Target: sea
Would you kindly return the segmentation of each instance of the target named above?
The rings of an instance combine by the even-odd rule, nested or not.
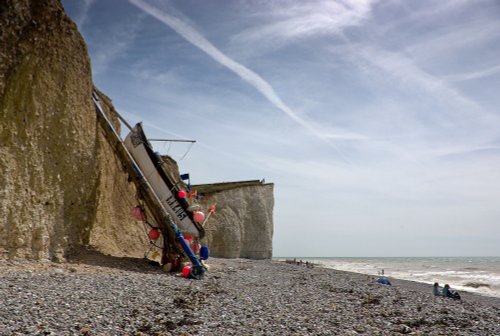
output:
[[[437,282],[442,286],[447,283],[455,290],[471,292],[493,297],[500,297],[500,257],[341,257],[337,258],[331,257],[318,257],[314,258],[304,257],[277,257],[276,260],[289,260],[293,259],[311,262],[318,266],[328,268],[377,276],[383,275],[394,278],[432,284]]]

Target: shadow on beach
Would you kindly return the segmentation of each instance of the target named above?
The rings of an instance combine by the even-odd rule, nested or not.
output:
[[[122,257],[117,257],[103,254],[94,250],[82,249],[72,252],[67,258],[66,264],[76,266],[80,265],[113,269],[130,272],[145,273],[161,273],[165,274],[161,269],[158,264],[154,264],[150,261],[144,258]]]

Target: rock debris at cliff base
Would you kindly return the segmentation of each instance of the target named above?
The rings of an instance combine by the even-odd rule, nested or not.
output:
[[[203,280],[196,281],[162,273],[141,259],[97,258],[93,257],[63,264],[20,262],[0,262],[0,335],[248,335],[397,335],[401,334],[420,335],[496,335],[500,334],[499,299],[464,293],[462,303],[445,299],[435,300],[431,295],[431,286],[392,279],[393,286],[377,285],[370,276],[319,268],[309,268],[267,260],[255,261],[240,259],[209,259],[210,270]]]

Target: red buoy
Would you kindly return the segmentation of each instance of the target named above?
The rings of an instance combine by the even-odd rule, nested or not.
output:
[[[150,240],[155,241],[159,238],[160,234],[160,230],[159,230],[155,228],[154,228],[150,230],[148,234],[150,238]]]
[[[190,265],[186,265],[182,270],[182,275],[183,277],[188,278],[191,270],[191,266]]]

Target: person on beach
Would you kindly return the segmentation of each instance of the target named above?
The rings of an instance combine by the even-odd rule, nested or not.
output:
[[[461,300],[461,298],[458,292],[454,291],[451,290],[449,285],[447,284],[446,283],[442,291],[442,296],[458,300]]]
[[[376,280],[377,283],[390,286],[392,285],[390,281],[388,281],[390,280],[384,277],[381,277]]]
[[[433,293],[434,297],[438,297],[443,296],[442,292],[439,288],[439,283],[435,282],[433,286]]]

